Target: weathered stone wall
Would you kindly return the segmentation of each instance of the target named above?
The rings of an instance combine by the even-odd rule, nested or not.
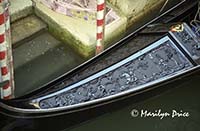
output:
[[[169,7],[174,5],[181,1],[181,0],[147,0],[107,0],[116,7],[121,10],[122,14],[123,12],[126,17],[127,17],[128,21],[128,29],[131,26],[140,19],[143,19],[145,17],[151,17],[154,15],[155,18],[155,14],[158,15],[162,12],[160,12],[162,8],[166,3],[167,8],[168,7],[169,9]],[[153,15],[152,16],[148,16],[151,15]]]

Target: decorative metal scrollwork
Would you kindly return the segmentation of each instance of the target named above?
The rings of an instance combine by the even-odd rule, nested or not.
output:
[[[60,93],[49,98],[44,99],[39,102],[39,106],[44,109],[51,108],[73,105],[89,101],[94,100],[113,95],[148,83],[173,74],[184,69],[191,67],[192,65],[182,53],[168,40],[149,51],[141,55],[119,67],[92,80],[86,83],[74,88],[64,92]]]

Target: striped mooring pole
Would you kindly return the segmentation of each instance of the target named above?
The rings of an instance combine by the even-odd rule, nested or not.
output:
[[[0,83],[5,83],[0,87],[1,91],[1,99],[6,99],[4,100],[10,99],[14,97],[14,81],[13,66],[12,47],[11,42],[10,25],[9,6],[9,1],[7,0],[0,0]]]
[[[96,55],[100,53],[104,50],[104,38],[105,22],[106,4],[105,0],[97,0],[97,20],[96,24],[97,22],[97,27],[96,31],[97,29],[96,42]]]

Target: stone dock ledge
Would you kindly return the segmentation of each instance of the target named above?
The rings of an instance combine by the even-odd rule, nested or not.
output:
[[[73,49],[79,54],[85,58],[88,58],[94,55],[95,51],[96,37],[96,23],[94,22],[92,23],[79,18],[74,18],[55,12],[37,0],[22,0],[11,0],[11,20],[12,22],[26,17],[31,14],[34,13],[44,21],[48,26],[49,32],[55,36],[59,40],[68,45]],[[155,15],[159,15],[159,12],[162,8],[166,1],[164,0],[156,1],[158,0],[139,0],[141,1],[135,0],[108,0],[107,3],[108,7],[112,8],[119,17],[119,19],[108,26],[106,26],[105,33],[105,47],[107,47],[121,38],[125,35],[128,30],[133,29],[133,30],[141,26],[148,21],[152,19]],[[179,0],[169,0],[167,5],[177,3],[175,2]]]
[[[43,20],[49,25],[49,30],[52,34],[65,43],[69,44],[73,49],[84,57],[87,58],[94,55],[95,50],[96,36],[96,23],[92,23],[79,18],[73,18],[53,11],[38,1],[34,0],[35,4],[35,11],[36,15],[40,17]],[[126,29],[127,20],[125,16],[121,14],[114,9],[119,17],[119,18],[116,22],[112,23],[108,26],[106,26],[105,35],[105,45],[107,45],[113,41],[114,40],[119,38],[123,36]]]

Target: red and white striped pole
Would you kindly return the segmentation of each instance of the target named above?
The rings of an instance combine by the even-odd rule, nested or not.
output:
[[[13,73],[12,52],[10,30],[10,26],[9,9],[9,4],[8,0],[0,0],[0,82],[2,82],[9,81],[2,86],[4,87],[1,87],[1,98],[4,99],[10,99],[14,97],[14,84]]]
[[[104,49],[104,38],[105,22],[105,14],[106,4],[105,0],[97,0],[97,27],[96,31],[97,29],[96,42],[96,54],[97,54],[101,53]]]

